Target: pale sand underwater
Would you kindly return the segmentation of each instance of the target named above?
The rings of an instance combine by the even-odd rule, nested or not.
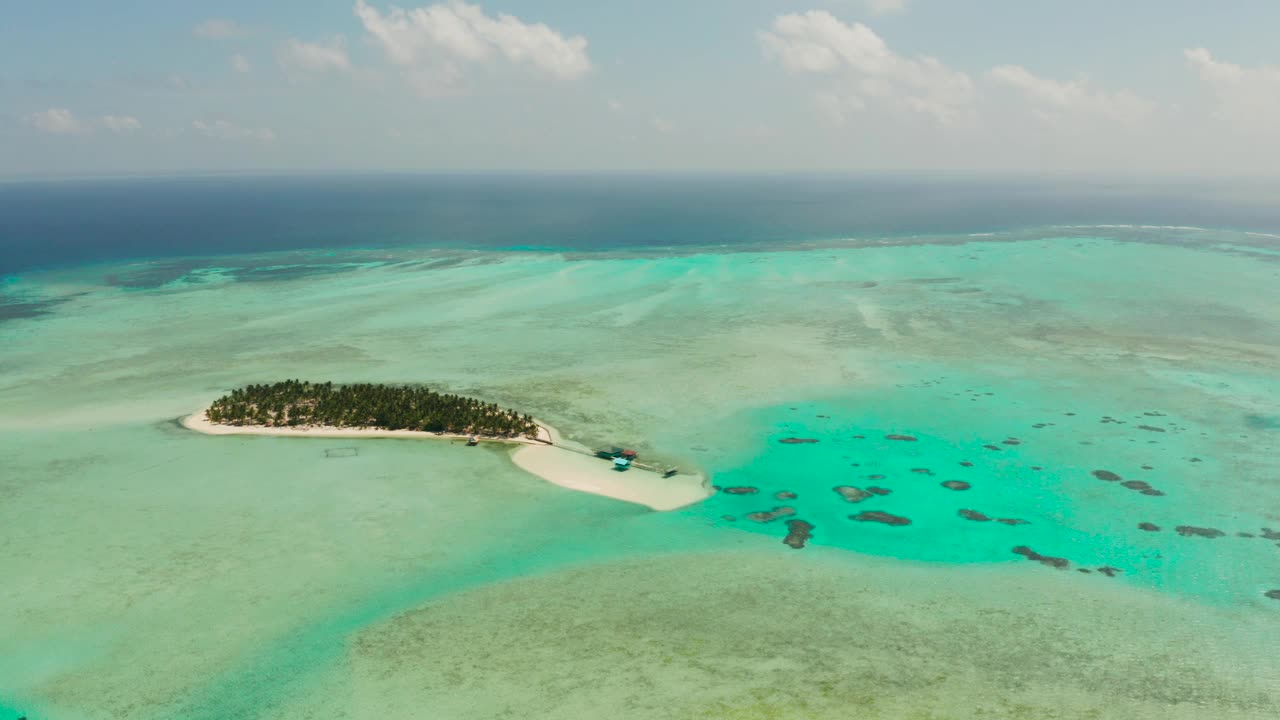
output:
[[[1129,720],[1270,719],[1280,705],[1280,669],[1272,659],[1280,623],[1097,582],[1081,585],[1063,573],[1029,577],[1013,568],[945,567],[898,564],[826,550],[800,558],[766,547],[610,563],[477,589],[421,608],[358,634],[347,646],[344,695],[367,717],[415,718],[428,706],[442,717],[698,719],[705,718],[835,719],[942,718],[1124,718]]]
[[[297,270],[288,280],[233,281],[225,257],[142,290],[103,281],[156,270],[149,263],[22,276],[6,291],[49,303],[49,314],[0,323],[0,541],[0,712],[42,718],[555,717],[1274,717],[1280,694],[1274,663],[1280,552],[1262,531],[1280,529],[1276,408],[1280,403],[1280,262],[1252,246],[1216,246],[1210,232],[1199,246],[1077,238],[656,257],[391,252],[335,272],[307,273],[314,257],[290,253]],[[626,442],[656,462],[706,470],[711,483],[758,483],[757,495],[724,496],[666,514],[552,486],[516,467],[507,449],[405,439],[206,437],[171,422],[235,386],[290,377],[338,381],[424,382],[531,412],[585,447]],[[894,491],[873,508],[912,517],[906,528],[854,522],[831,486],[877,482]],[[818,527],[804,551],[781,545],[786,527],[740,519],[786,502]],[[963,522],[954,514],[967,505],[1032,521],[1022,528]],[[1150,482],[1166,495],[1153,498],[1089,476],[1098,467]],[[1019,543],[1072,561],[1062,572],[1009,552]],[[960,459],[974,461],[974,489],[943,496]],[[1180,536],[1179,525],[1222,530],[1223,537]],[[1116,578],[1075,573],[1107,563],[1123,570]],[[896,432],[919,433],[914,445],[883,440]],[[822,440],[814,445],[778,445],[790,435]],[[800,490],[796,501],[774,500],[779,490]]]

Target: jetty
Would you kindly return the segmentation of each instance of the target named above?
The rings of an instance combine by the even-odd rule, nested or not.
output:
[[[632,468],[636,468],[658,474],[664,477],[671,477],[679,473],[679,469],[675,467],[662,468],[639,462],[637,451],[613,445],[602,447],[594,451],[594,453],[560,444],[560,448],[581,454],[611,461],[616,471],[625,471]]]

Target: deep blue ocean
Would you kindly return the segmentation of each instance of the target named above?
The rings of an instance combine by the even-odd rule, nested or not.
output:
[[[429,246],[484,249],[598,250],[789,243],[847,238],[999,232],[1065,224],[1140,224],[1183,225],[1274,232],[1280,229],[1280,186],[1276,182],[1177,180],[1154,181],[894,175],[866,176],[584,175],[381,175],[304,177],[197,177],[0,183],[0,276],[32,269],[131,259],[216,255],[311,248]]]

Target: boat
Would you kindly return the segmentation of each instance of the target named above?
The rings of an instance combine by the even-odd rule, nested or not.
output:
[[[467,446],[474,446],[478,444],[478,438],[475,436],[470,436],[467,442]]]

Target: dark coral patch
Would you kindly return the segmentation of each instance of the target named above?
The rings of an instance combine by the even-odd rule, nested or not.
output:
[[[1027,546],[1019,546],[1012,549],[1012,552],[1021,555],[1029,560],[1043,564],[1058,569],[1066,569],[1071,563],[1065,558],[1048,556],[1039,554]]]
[[[1014,438],[1010,438],[1003,441],[1002,440],[1002,444],[1014,446],[1021,444],[1021,440]]]
[[[913,473],[927,475],[933,475],[933,471],[927,468],[912,468],[911,471]]]
[[[975,465],[971,462],[967,461],[961,461],[959,464],[964,467],[972,467]]]
[[[1119,482],[1122,478],[1117,474],[1107,470],[1095,470],[1091,472],[1095,478],[1109,482]]]
[[[962,509],[957,512],[959,516],[965,519],[978,522],[987,522],[991,521],[991,518],[980,512],[968,509]]]
[[[1121,486],[1133,490],[1137,490],[1139,491],[1151,489],[1152,486],[1148,482],[1137,480],[1125,481],[1121,483]]]
[[[1269,415],[1249,414],[1244,417],[1246,426],[1252,429],[1263,430],[1280,430],[1280,415]]]
[[[1120,569],[1109,566],[1098,567],[1097,572],[1098,572],[1107,576],[1108,577],[1114,577],[1118,574],[1122,572]]]
[[[1236,536],[1242,538],[1247,538],[1249,539],[1257,537],[1255,534],[1249,532],[1245,532],[1241,531],[1236,533]]]
[[[1140,494],[1150,496],[1163,496],[1166,494],[1164,492],[1153,488],[1148,488],[1140,491]]]
[[[1163,433],[1167,431],[1163,428],[1154,426],[1146,425],[1138,425],[1138,429],[1154,432],[1158,432]]]
[[[969,489],[973,486],[967,482],[956,480],[949,480],[941,483],[941,486],[948,489],[958,491],[964,491]]]
[[[1175,527],[1176,532],[1183,537],[1191,537],[1195,536],[1209,538],[1211,539],[1221,537],[1225,535],[1223,531],[1213,528],[1207,528],[1184,525]]]
[[[875,522],[893,526],[902,526],[909,525],[913,522],[908,518],[880,511],[867,511],[849,517],[853,520],[861,522]]]
[[[759,489],[755,487],[745,486],[738,487],[733,487],[723,488],[721,492],[732,495],[750,495],[758,493]]]
[[[1030,524],[1027,520],[1012,518],[997,518],[996,522],[1007,525],[1014,526]]]
[[[814,525],[803,520],[788,520],[786,524],[788,528],[788,533],[782,542],[794,549],[803,549],[807,541],[810,539]]]
[[[797,494],[790,491],[781,491],[775,494],[775,499],[784,500],[797,499]]]
[[[39,317],[52,313],[54,307],[65,300],[60,299],[56,300],[43,300],[23,301],[0,295],[0,323],[10,320]]]
[[[837,486],[832,489],[849,503],[857,503],[873,496],[873,494],[860,488],[852,486]]]
[[[817,439],[807,438],[790,437],[780,439],[779,442],[783,444],[814,444],[819,442]]]
[[[765,523],[770,522],[778,518],[794,515],[796,511],[790,507],[777,507],[770,511],[760,511],[749,513],[744,517],[755,522]]]
[[[880,487],[874,486],[866,488],[866,491],[875,495],[882,496],[888,495],[892,493],[891,489]]]
[[[1275,590],[1271,590],[1264,593],[1264,596],[1270,599],[1276,600],[1280,600],[1280,588]]]
[[[728,522],[736,522],[737,518],[732,515],[722,515],[721,519]]]
[[[1280,540],[1280,531],[1275,531],[1269,528],[1261,528],[1261,534],[1264,539],[1271,540]]]
[[[1143,522],[1138,524],[1138,529],[1149,532],[1158,532],[1162,529],[1159,526],[1149,522]]]
[[[885,436],[886,440],[908,442],[914,442],[918,440],[915,436],[896,434],[890,434]]]
[[[885,479],[886,476],[882,474],[872,474],[867,476],[867,479],[874,480],[880,480]]]

